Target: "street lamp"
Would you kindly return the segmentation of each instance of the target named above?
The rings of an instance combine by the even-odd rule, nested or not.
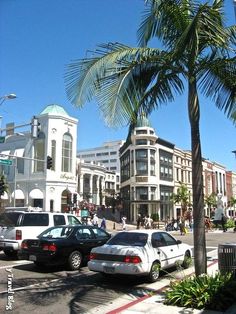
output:
[[[0,97],[0,105],[1,105],[5,102],[3,101],[14,99],[17,97],[15,94],[11,93],[12,94],[5,95]]]

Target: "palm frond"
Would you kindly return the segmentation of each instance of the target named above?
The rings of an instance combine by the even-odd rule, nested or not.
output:
[[[221,110],[230,118],[235,111],[236,113],[236,57],[232,58],[224,58],[216,56],[213,61],[208,58],[202,62],[201,71],[199,75],[201,79],[199,86],[203,94],[215,101],[217,107]]]

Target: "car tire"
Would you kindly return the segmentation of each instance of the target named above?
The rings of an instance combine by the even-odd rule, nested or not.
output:
[[[160,273],[160,263],[158,262],[154,262],[152,265],[151,269],[148,276],[148,281],[152,283],[157,281],[159,277]]]
[[[82,254],[78,251],[73,251],[70,255],[68,259],[68,265],[69,269],[73,271],[73,270],[77,270],[81,267],[82,261]]]
[[[17,257],[17,251],[11,250],[3,250],[5,255],[8,257],[15,258]]]
[[[182,262],[182,267],[185,269],[189,268],[189,267],[191,263],[191,255],[189,251],[186,251],[184,257],[183,264]]]

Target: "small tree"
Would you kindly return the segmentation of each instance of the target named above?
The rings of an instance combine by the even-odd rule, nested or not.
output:
[[[190,192],[185,184],[181,182],[178,183],[180,183],[180,187],[177,190],[177,194],[173,193],[173,200],[174,204],[180,204],[181,206],[181,216],[185,216],[188,208],[190,205]]]

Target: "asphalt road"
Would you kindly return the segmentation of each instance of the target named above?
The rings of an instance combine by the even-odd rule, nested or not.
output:
[[[17,313],[21,314],[29,312],[33,314],[65,313],[105,313],[102,308],[106,304],[111,304],[120,298],[133,298],[144,295],[152,291],[152,285],[145,282],[144,278],[134,278],[132,279],[123,277],[118,279],[109,279],[105,278],[100,274],[90,272],[87,267],[83,267],[80,271],[69,272],[61,268],[55,268],[37,269],[33,263],[26,261],[10,260],[0,251],[0,313]],[[214,252],[217,257],[217,248],[219,244],[230,242],[236,242],[236,234],[230,231],[225,233],[220,232],[210,232],[206,234],[207,254]],[[191,245],[193,244],[193,234],[189,233],[182,237],[177,231],[172,234],[177,238]],[[163,274],[162,281],[167,276],[174,276],[175,269],[170,274]],[[12,305],[12,310],[6,310],[6,305]]]

